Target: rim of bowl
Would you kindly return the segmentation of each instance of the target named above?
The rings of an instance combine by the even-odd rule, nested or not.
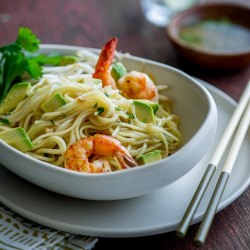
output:
[[[103,173],[96,173],[94,174],[74,171],[66,169],[62,167],[58,166],[39,160],[12,147],[6,143],[0,140],[0,147],[4,146],[10,150],[14,151],[19,157],[24,157],[28,161],[33,162],[40,167],[46,168],[51,171],[55,171],[59,173],[66,174],[80,178],[107,178],[114,175],[126,175],[133,171],[142,171],[155,165],[159,162],[168,161],[176,157],[183,152],[188,145],[192,143],[193,139],[198,137],[202,132],[208,120],[217,110],[215,102],[212,96],[206,88],[197,80],[193,78],[184,72],[178,69],[168,65],[151,60],[140,57],[135,56],[128,54],[124,54],[124,57],[133,59],[138,60],[142,62],[156,65],[167,68],[179,74],[192,81],[192,85],[196,86],[206,98],[208,105],[208,111],[201,125],[189,140],[180,148],[173,154],[156,162],[148,164],[143,165],[139,167],[131,168],[124,171],[119,171]],[[68,45],[54,44],[44,44],[40,46],[40,50],[49,50],[58,49],[76,51],[80,49],[85,49],[96,52],[100,52],[100,49],[94,48],[85,47]]]
[[[215,51],[211,49],[201,48],[190,44],[186,42],[179,38],[179,31],[182,26],[180,25],[182,21],[194,15],[194,20],[203,20],[204,16],[204,13],[208,12],[212,9],[221,8],[219,9],[228,8],[234,8],[235,12],[241,11],[245,12],[249,12],[250,17],[250,8],[242,4],[236,3],[232,3],[228,2],[228,3],[219,2],[217,3],[208,3],[198,4],[183,11],[175,15],[172,19],[169,24],[166,28],[166,31],[173,43],[188,50],[194,51],[194,52],[207,55],[219,57],[229,57],[250,56],[250,47],[248,49],[236,51],[230,50],[232,51]],[[243,25],[241,26],[247,27],[247,25]],[[221,17],[226,16],[222,14]],[[242,18],[236,18],[239,20]],[[217,10],[215,12],[219,13]],[[249,27],[250,29],[250,24]]]

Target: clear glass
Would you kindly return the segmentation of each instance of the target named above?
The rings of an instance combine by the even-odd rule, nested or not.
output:
[[[199,1],[197,0],[141,0],[141,7],[144,15],[147,20],[153,24],[160,27],[164,27],[167,26],[171,19],[175,14],[192,6]]]

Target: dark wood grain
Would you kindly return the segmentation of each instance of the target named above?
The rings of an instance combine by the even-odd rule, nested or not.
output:
[[[250,67],[234,72],[216,72],[198,68],[184,61],[179,57],[169,41],[164,29],[155,27],[147,22],[144,18],[141,11],[139,0],[105,0],[43,0],[39,1],[29,0],[0,0],[0,46],[15,40],[18,28],[22,26],[30,27],[37,35],[43,43],[66,44],[100,48],[110,37],[118,37],[119,41],[119,50],[174,66],[192,75],[210,83],[226,92],[235,99],[238,100],[250,76]],[[250,189],[248,188],[240,197],[224,210],[217,214],[207,239],[206,244],[202,249],[226,249],[250,249]],[[174,232],[146,237],[120,239],[100,238],[95,248],[96,250],[103,249],[178,249],[182,250],[197,249],[193,243],[193,238],[198,226],[199,225],[193,225],[187,237],[183,240],[176,239]],[[249,4],[249,0],[243,0],[239,2]]]

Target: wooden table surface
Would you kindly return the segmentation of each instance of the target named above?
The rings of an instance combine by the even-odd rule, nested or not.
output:
[[[217,72],[204,69],[199,69],[194,65],[186,63],[179,57],[169,41],[163,28],[156,27],[148,23],[144,18],[141,11],[139,0],[105,0],[36,0],[14,0],[8,1],[4,0],[0,0],[0,45],[12,42],[16,37],[17,31],[20,26],[26,26],[32,29],[44,44],[45,43],[79,45],[80,46],[100,48],[111,37],[118,37],[119,41],[118,49],[124,52],[129,52],[134,55],[157,61],[174,66],[193,76],[197,77],[221,89],[236,100],[238,100],[250,76],[250,66],[244,69],[236,72]],[[212,226],[205,245],[202,249],[250,249],[250,188],[248,188],[240,197],[229,206],[216,215],[216,218]],[[193,225],[187,237],[183,240],[176,239],[175,232],[171,232],[147,237],[114,239],[110,238],[100,238],[95,249],[162,249],[196,249],[193,243],[193,237],[199,225]],[[249,0],[242,0],[241,2],[249,5]]]

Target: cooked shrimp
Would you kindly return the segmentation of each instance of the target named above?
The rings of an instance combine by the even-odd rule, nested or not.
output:
[[[102,85],[105,86],[111,85],[113,87],[112,88],[116,89],[116,85],[115,81],[111,75],[110,71],[110,67],[112,63],[113,58],[116,48],[118,40],[117,38],[112,38],[103,48],[100,55],[97,63],[95,67],[95,71],[93,75],[94,78],[97,78],[102,80]]]
[[[95,134],[94,136],[90,136],[86,138],[81,139],[75,143],[70,146],[66,151],[64,155],[65,162],[64,164],[65,168],[81,172],[95,173],[100,172],[107,172],[112,171],[111,166],[105,156],[116,157],[120,164],[122,169],[124,169],[136,166],[137,164],[132,157],[128,151],[122,146],[118,140],[110,136],[101,134]],[[98,158],[91,162],[91,157],[96,157]]]
[[[118,87],[122,92],[123,95],[128,98],[135,99],[146,99],[156,101],[158,100],[158,92],[156,87],[152,80],[149,78],[147,74],[140,72],[136,71],[132,71],[121,77],[118,81]]]
[[[122,92],[125,97],[133,99],[146,99],[151,100],[158,101],[158,92],[156,87],[151,79],[144,73],[135,71],[131,71],[133,72],[128,73],[118,80],[118,87]],[[102,50],[95,68],[95,71],[93,75],[94,78],[102,79],[102,86],[112,86],[112,88],[116,89],[116,83],[110,72],[110,67],[112,63],[118,40],[117,38],[112,38],[103,48]]]
[[[100,173],[107,172],[111,172],[112,170],[111,164],[109,162],[105,157],[100,157],[94,160],[90,163],[91,172],[94,173]]]

